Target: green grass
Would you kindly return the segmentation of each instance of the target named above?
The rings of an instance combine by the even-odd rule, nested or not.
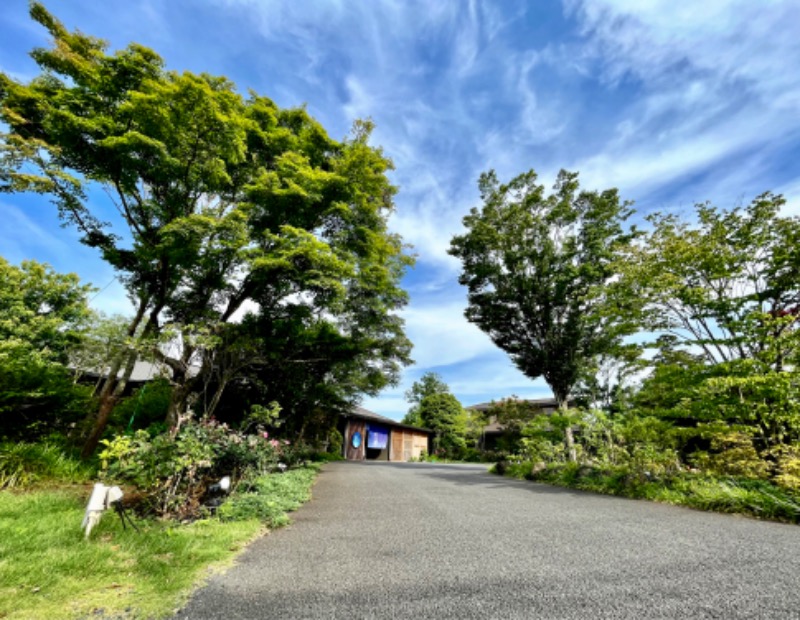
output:
[[[310,487],[320,468],[319,464],[312,464],[304,468],[292,469],[281,475],[273,474],[260,477],[249,483],[241,485],[236,495],[219,508],[219,517],[224,520],[239,520],[255,518],[272,527],[279,527],[290,522],[287,513],[297,509],[301,505],[310,499]]]
[[[0,444],[0,489],[9,488],[26,487],[52,481],[77,483],[88,482],[96,473],[94,466],[83,462],[66,452],[61,446],[51,443],[7,443]]]
[[[105,514],[87,542],[79,528],[91,487],[73,487],[57,489],[42,489],[21,493],[6,491],[0,492],[0,617],[5,620],[97,618],[158,618],[170,615],[185,601],[192,589],[213,571],[229,565],[240,550],[264,529],[264,521],[241,513],[242,520],[207,519],[186,525],[136,520],[142,533],[124,529],[115,513]],[[316,473],[316,468],[292,470],[283,475],[275,474],[258,480],[258,491],[273,494],[265,500],[277,502],[267,521],[273,527],[289,521],[284,511],[293,509],[310,497],[309,489]]]
[[[500,473],[494,468],[495,473],[577,489],[637,499],[644,499],[710,511],[741,514],[766,519],[792,523],[800,523],[800,494],[777,486],[766,481],[726,477],[725,478],[685,473],[661,479],[650,480],[633,474],[625,468],[600,468],[567,464],[552,464],[540,471],[535,471],[531,462],[506,463]]]

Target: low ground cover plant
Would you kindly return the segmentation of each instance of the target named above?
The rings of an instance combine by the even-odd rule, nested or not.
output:
[[[582,466],[570,463],[543,465],[527,461],[499,463],[493,468],[493,472],[517,478],[624,497],[649,500],[719,512],[744,514],[755,517],[800,524],[800,495],[765,481],[744,478],[718,477],[706,474],[687,472],[668,477],[650,478],[633,475],[629,469],[622,467],[618,468]]]
[[[135,490],[136,501],[129,506],[141,515],[180,519],[194,519],[208,515],[205,503],[209,486],[224,477],[229,477],[233,490],[242,482],[250,483],[265,474],[286,469],[299,463],[305,449],[286,440],[273,438],[263,427],[248,433],[211,420],[191,421],[184,425],[174,437],[168,432],[152,436],[144,429],[105,440],[99,456],[102,478],[110,484],[126,485]]]
[[[88,540],[84,540],[80,525],[90,488],[87,484],[0,492],[0,617],[9,619],[110,617],[119,618],[166,618],[183,604],[192,588],[212,571],[225,567],[245,545],[267,527],[278,527],[290,521],[287,512],[295,509],[310,498],[310,489],[319,466],[295,467],[285,473],[263,473],[240,485],[241,493],[234,494],[219,510],[219,517],[197,518],[190,523],[180,523],[174,520],[133,517],[140,531],[125,527],[113,513],[104,515]]]
[[[576,461],[569,459],[562,429],[546,416],[540,416],[527,425],[520,440],[517,453],[498,462],[494,468],[495,473],[568,487],[633,498],[647,499],[714,511],[736,513],[800,524],[800,487],[797,483],[797,447],[790,442],[770,451],[756,452],[751,428],[715,423],[681,426],[669,420],[633,414],[610,416],[597,412],[573,410],[566,417],[572,426],[576,440]]]
[[[83,462],[62,438],[32,443],[2,443],[0,449],[0,551],[0,618],[166,617],[180,607],[192,589],[210,571],[227,565],[245,544],[265,529],[288,524],[288,514],[310,498],[310,488],[321,465],[308,462],[309,448],[273,437],[260,425],[238,430],[213,420],[187,422],[174,437],[167,432],[133,431],[107,439],[97,460]],[[85,541],[80,526],[93,482],[98,480],[124,488],[123,503],[140,531],[126,528],[113,512],[106,513]],[[208,504],[208,486],[226,475],[232,480],[231,493]]]

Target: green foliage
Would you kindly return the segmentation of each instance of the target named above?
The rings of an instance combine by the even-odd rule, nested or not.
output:
[[[311,498],[310,488],[320,467],[311,465],[306,467],[290,470],[282,474],[268,474],[259,476],[240,485],[235,495],[221,506],[218,512],[219,517],[224,521],[237,520],[258,519],[272,528],[285,525],[290,521],[287,513],[293,511]]]
[[[202,499],[208,484],[228,475],[236,482],[241,479],[267,473],[276,469],[280,460],[289,466],[298,460],[298,450],[287,441],[270,438],[267,432],[248,435],[211,420],[185,424],[175,438],[166,433],[151,437],[146,431],[140,430],[131,435],[121,435],[101,442],[104,447],[99,455],[104,478],[113,482],[133,485],[142,492],[140,511],[147,513],[184,518],[202,513]]]
[[[547,196],[532,170],[501,186],[494,172],[483,173],[479,182],[483,205],[481,209],[473,208],[463,221],[468,233],[453,238],[450,253],[462,260],[463,269],[459,282],[468,288],[467,318],[486,332],[499,347],[508,353],[517,367],[530,378],[544,377],[559,403],[566,403],[586,366],[598,355],[610,352],[618,346],[622,337],[636,330],[635,314],[625,311],[633,301],[630,291],[615,280],[616,265],[635,235],[623,230],[623,224],[631,211],[614,190],[595,192],[580,191],[576,173],[561,171],[555,184],[553,194]]]
[[[800,495],[769,483],[745,478],[717,477],[684,473],[656,480],[631,475],[626,467],[593,467],[571,463],[551,464],[544,467],[538,467],[530,461],[513,463],[499,463],[492,469],[497,474],[600,493],[687,506],[703,510],[750,515],[756,517],[800,524]]]
[[[502,429],[502,435],[498,438],[497,447],[506,452],[515,453],[521,450],[523,445],[522,439],[526,428],[530,427],[531,432],[536,428],[550,428],[550,423],[538,419],[542,417],[543,411],[539,405],[516,397],[512,397],[493,403],[486,413],[487,418],[498,423]]]
[[[76,274],[58,274],[48,265],[32,261],[24,261],[16,268],[0,256],[0,340],[4,347],[13,346],[19,354],[19,348],[24,345],[44,360],[66,362],[69,349],[78,341],[80,328],[89,316],[87,298],[93,287],[81,284]]]
[[[699,432],[702,437],[708,439],[710,446],[708,451],[698,450],[691,455],[691,459],[694,465],[701,470],[712,474],[721,475],[741,476],[753,479],[764,479],[768,477],[770,472],[770,464],[760,457],[753,444],[753,437],[745,430],[735,430],[725,424],[713,423],[700,425]]]
[[[0,437],[30,439],[55,431],[66,432],[91,406],[90,389],[75,385],[65,365],[70,352],[80,341],[82,327],[89,314],[87,299],[91,287],[82,285],[74,274],[57,274],[47,265],[27,260],[17,268],[0,257]]]
[[[457,399],[451,393],[436,393],[423,398],[419,405],[420,415],[422,426],[434,431],[433,444],[434,456],[457,460],[462,458],[467,446],[465,438],[466,430],[466,413]]]
[[[0,342],[0,438],[30,440],[55,432],[66,433],[83,418],[93,402],[90,387],[75,384],[68,370],[61,364],[48,359],[38,351],[33,351],[28,344],[17,341]]]
[[[784,199],[769,192],[757,197],[746,207],[725,211],[706,204],[696,205],[696,224],[671,215],[655,214],[649,218],[653,228],[633,253],[625,277],[638,282],[648,328],[669,334],[675,342],[692,345],[709,364],[745,359],[758,360],[778,372],[799,347],[795,336],[800,275],[800,218],[779,216]]]
[[[248,385],[257,391],[238,413],[237,424],[252,404],[278,401],[296,429],[306,428],[304,415],[320,407],[345,408],[362,393],[373,394],[397,379],[402,366],[409,362],[410,346],[396,312],[408,301],[399,281],[410,261],[400,238],[387,230],[395,189],[386,178],[393,163],[369,143],[371,122],[355,122],[350,138],[333,141],[305,109],[281,109],[267,98],[253,93],[245,99],[226,78],[167,71],[158,54],[135,43],[110,55],[104,42],[78,32],[69,32],[38,3],[32,4],[31,16],[52,34],[53,47],[32,53],[43,73],[26,85],[0,74],[0,118],[7,128],[0,153],[0,188],[6,191],[33,191],[52,196],[64,220],[119,273],[137,310],[126,328],[127,341],[121,356],[114,360],[100,394],[98,412],[83,452],[91,454],[104,429],[111,409],[123,391],[129,361],[146,350],[171,369],[174,388],[166,425],[177,428],[195,410],[207,416],[214,414],[229,384]],[[119,209],[122,220],[104,223],[87,197],[93,186],[102,186]],[[164,318],[183,345],[166,354],[158,345]],[[232,322],[246,302],[257,308],[248,321]],[[196,360],[203,366],[199,375],[187,371]]]
[[[410,389],[406,391],[405,396],[406,401],[410,402],[412,406],[403,419],[402,423],[407,425],[419,427],[423,426],[423,422],[420,410],[420,406],[425,397],[437,394],[449,394],[450,390],[446,383],[442,380],[441,376],[433,372],[426,372],[416,381],[412,385]]]
[[[168,380],[161,378],[156,378],[134,391],[131,395],[120,402],[113,411],[109,425],[118,432],[123,432],[148,428],[153,425],[155,429],[159,428],[166,416],[169,406],[172,392],[172,388]]]
[[[636,413],[672,422],[681,435],[680,455],[684,462],[711,474],[741,476],[756,480],[768,479],[789,489],[794,488],[793,456],[800,439],[800,401],[796,398],[800,384],[797,361],[800,344],[798,292],[800,288],[799,218],[779,216],[784,199],[768,192],[754,199],[748,206],[725,211],[706,204],[697,206],[695,221],[657,214],[651,218],[653,229],[631,255],[622,276],[639,284],[647,328],[661,332],[653,370],[631,402]]]
[[[0,489],[29,487],[38,483],[86,483],[95,475],[95,467],[81,461],[62,446],[55,443],[45,441],[36,443],[22,442],[4,443],[0,444]]]
[[[258,404],[253,404],[248,415],[242,423],[241,430],[246,431],[255,429],[258,432],[262,432],[267,428],[275,426],[281,411],[281,407],[277,402],[273,401],[269,406],[265,406]]]

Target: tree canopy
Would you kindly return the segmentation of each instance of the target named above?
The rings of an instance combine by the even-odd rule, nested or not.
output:
[[[449,393],[438,392],[424,397],[419,405],[419,414],[422,425],[434,432],[433,441],[434,453],[438,456],[443,456],[447,458],[461,458],[466,448],[467,416],[462,406],[455,396]]]
[[[631,210],[614,189],[598,192],[580,191],[577,174],[563,171],[558,176],[552,194],[546,196],[544,186],[536,184],[537,174],[532,170],[516,177],[507,184],[501,184],[493,171],[481,175],[479,184],[483,206],[472,210],[463,220],[468,232],[453,238],[450,253],[463,261],[459,282],[468,288],[467,318],[486,332],[499,347],[508,353],[517,367],[530,378],[544,377],[560,404],[565,405],[584,367],[597,356],[618,346],[623,335],[633,332],[636,326],[618,308],[626,299],[614,291],[615,263],[632,239],[633,233],[622,227]]]
[[[66,366],[71,351],[80,343],[84,327],[91,314],[87,300],[92,287],[82,284],[75,274],[57,274],[50,266],[33,261],[25,261],[19,266],[12,265],[0,256],[0,436],[15,436],[27,429],[29,438],[74,420],[89,403],[87,393],[74,385]]]
[[[317,330],[324,322],[360,352],[350,357],[367,379],[357,387],[373,392],[395,377],[411,350],[395,312],[407,302],[399,281],[409,261],[400,239],[386,228],[395,190],[385,175],[393,164],[368,142],[372,127],[369,122],[356,122],[350,138],[334,141],[304,109],[281,110],[270,99],[253,93],[243,98],[227,78],[168,71],[158,54],[135,43],[110,55],[102,40],[68,30],[40,4],[33,3],[31,16],[51,33],[54,46],[31,53],[43,72],[26,85],[0,74],[0,117],[9,128],[2,138],[0,190],[33,191],[52,196],[62,218],[81,233],[83,243],[96,248],[117,271],[136,307],[127,334],[140,342],[112,365],[85,452],[92,451],[143,345],[171,369],[174,389],[169,423],[175,427],[196,403],[199,384],[191,367],[216,363],[209,351],[237,339],[225,334],[242,314],[253,313],[265,324],[289,314],[304,316],[286,336],[304,338],[298,331]],[[100,187],[111,197],[119,217],[110,223],[87,197],[93,187]],[[172,349],[157,345],[168,325]],[[355,390],[345,394],[350,401],[358,396]]]
[[[412,404],[406,415],[403,419],[403,423],[413,426],[423,426],[423,421],[420,414],[420,409],[421,403],[427,396],[431,396],[435,394],[449,394],[450,390],[448,386],[438,374],[434,372],[426,372],[416,381],[412,385],[410,389],[405,392],[405,399]]]

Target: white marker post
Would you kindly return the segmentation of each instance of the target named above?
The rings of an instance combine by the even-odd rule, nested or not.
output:
[[[83,521],[81,527],[85,529],[85,539],[88,539],[91,531],[99,522],[103,512],[109,508],[113,503],[118,501],[122,498],[123,494],[122,490],[117,486],[109,487],[101,483],[96,483],[87,505]]]

